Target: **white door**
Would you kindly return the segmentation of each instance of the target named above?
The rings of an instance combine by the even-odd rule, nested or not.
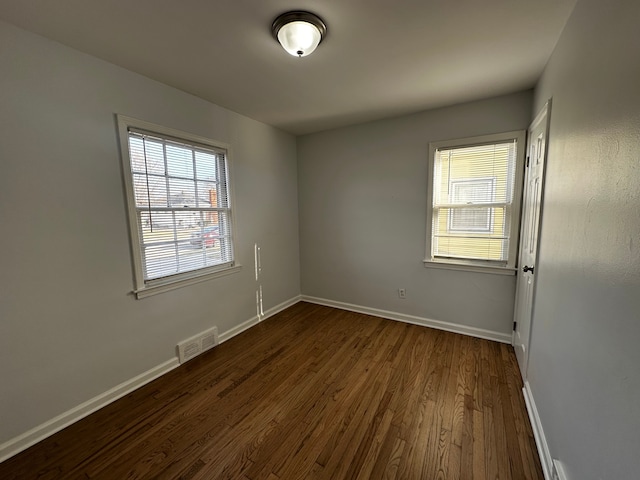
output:
[[[541,202],[543,190],[544,174],[544,169],[547,153],[547,141],[551,101],[549,100],[529,128],[523,199],[522,221],[521,226],[515,307],[514,318],[514,334],[513,343],[523,379],[526,379],[526,375],[529,355],[529,344],[531,329],[536,267],[536,262],[542,206]]]

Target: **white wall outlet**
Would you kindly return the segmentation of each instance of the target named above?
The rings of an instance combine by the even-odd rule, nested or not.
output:
[[[398,297],[402,299],[405,299],[406,297],[406,290],[403,288],[399,288],[398,291]]]

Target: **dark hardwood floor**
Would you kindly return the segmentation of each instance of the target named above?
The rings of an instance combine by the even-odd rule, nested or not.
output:
[[[305,303],[299,303],[1,464],[0,479],[216,479],[263,480],[316,479],[544,479],[521,392],[522,385],[512,346]]]

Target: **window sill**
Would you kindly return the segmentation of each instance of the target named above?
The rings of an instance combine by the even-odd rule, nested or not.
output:
[[[172,290],[180,288],[205,281],[239,272],[243,266],[239,264],[235,264],[234,266],[217,271],[204,273],[185,278],[183,278],[165,283],[160,283],[152,285],[148,285],[140,289],[133,291],[137,299],[140,299],[159,294]]]
[[[466,271],[502,275],[507,275],[511,276],[516,275],[516,268],[510,267],[502,267],[487,265],[483,265],[461,261],[458,262],[454,261],[441,261],[429,259],[425,259],[423,261],[425,268],[432,268],[452,270]]]

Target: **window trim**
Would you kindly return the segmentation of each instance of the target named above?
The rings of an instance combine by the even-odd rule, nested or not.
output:
[[[132,293],[139,299],[237,272],[242,269],[236,258],[236,250],[237,238],[235,234],[235,202],[233,196],[231,150],[230,145],[207,138],[118,114],[116,116],[119,141],[128,220],[129,235],[133,272],[134,289]],[[216,150],[226,150],[227,187],[230,206],[229,219],[231,234],[231,249],[234,259],[221,265],[212,266],[155,279],[145,280],[142,254],[140,250],[141,241],[138,223],[129,146],[129,129],[133,131],[144,131],[162,136],[189,143],[195,146],[199,145]]]
[[[459,270],[507,275],[515,275],[519,242],[521,210],[526,144],[526,130],[517,130],[502,133],[447,140],[429,143],[428,152],[427,185],[426,245],[424,263],[424,267],[433,268]],[[516,139],[517,145],[514,184],[511,225],[508,256],[506,264],[501,264],[488,260],[480,260],[453,258],[435,258],[432,254],[432,235],[434,182],[435,154],[438,149],[449,148],[462,148],[503,142]]]

